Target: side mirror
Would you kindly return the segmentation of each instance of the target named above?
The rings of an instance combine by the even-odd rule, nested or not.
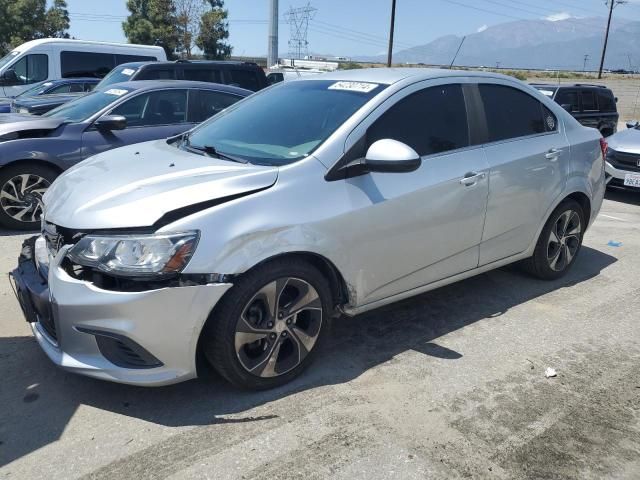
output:
[[[375,142],[369,147],[364,160],[364,166],[367,171],[372,172],[382,172],[395,173],[410,172],[419,168],[421,164],[421,158],[417,152],[407,145],[401,142],[391,139],[382,139]]]
[[[561,107],[565,110],[570,113],[572,113],[572,105],[570,104],[562,104]]]
[[[626,122],[626,127],[629,129],[635,128],[639,126],[640,122],[637,120],[634,120]]]
[[[10,86],[17,85],[21,83],[16,74],[14,69],[10,68],[4,72],[0,76],[0,84],[4,86]]]
[[[94,122],[94,126],[99,130],[107,131],[120,130],[124,130],[127,126],[127,121],[126,117],[119,115],[104,115]]]

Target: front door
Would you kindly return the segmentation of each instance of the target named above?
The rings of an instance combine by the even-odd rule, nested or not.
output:
[[[368,147],[377,140],[391,138],[411,146],[422,157],[422,165],[418,170],[408,173],[371,173],[343,180],[348,197],[354,204],[353,213],[343,220],[350,226],[344,229],[344,241],[351,245],[349,261],[358,274],[359,304],[365,304],[407,291],[477,267],[488,192],[488,167],[482,147],[472,147],[462,84],[443,84],[438,86],[412,88],[413,92],[389,99],[391,106],[371,124],[353,149],[346,155],[364,155]]]
[[[480,84],[479,88],[485,113],[489,139],[485,150],[490,169],[489,180],[490,188],[485,225],[480,252],[480,265],[484,265],[525,251],[531,244],[549,209],[563,189],[570,156],[568,143],[555,115],[537,99],[524,91],[513,87],[496,84]]]
[[[112,115],[123,115],[127,120],[127,127],[123,130],[105,131],[90,127],[84,132],[82,140],[83,158],[111,149],[135,143],[164,138],[179,134],[191,128],[195,125],[187,115],[187,90],[181,89],[164,90],[142,93],[122,103],[108,113]]]

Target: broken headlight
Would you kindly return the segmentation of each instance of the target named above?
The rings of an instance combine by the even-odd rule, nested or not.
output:
[[[76,264],[96,269],[117,276],[160,276],[180,272],[187,264],[194,252],[199,238],[199,233],[195,231],[190,232],[111,236],[93,235],[88,235],[84,237],[67,253],[67,257]]]

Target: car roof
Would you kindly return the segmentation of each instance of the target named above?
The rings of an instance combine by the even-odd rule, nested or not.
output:
[[[252,68],[260,68],[256,63],[250,62],[219,60],[179,60],[175,61],[139,61],[124,63],[117,66],[116,68],[120,67],[137,68],[148,65],[168,66],[169,65],[173,66],[178,65],[199,65],[232,66],[240,66]]]
[[[592,84],[577,83],[557,84],[535,83],[530,84],[535,87],[556,88],[576,88],[595,89],[599,89],[610,90],[606,85]]]
[[[164,88],[192,88],[220,91],[243,96],[247,96],[253,93],[252,91],[229,85],[206,82],[182,80],[168,80],[148,80],[130,81],[110,84],[103,88],[106,90],[120,88],[129,91],[135,91],[154,90]]]
[[[91,82],[98,83],[101,79],[93,77],[72,77],[70,78],[66,78],[47,80],[42,83],[78,83]]]
[[[390,85],[408,79],[419,81],[439,78],[454,77],[471,77],[513,80],[513,77],[509,77],[505,75],[488,72],[469,71],[429,68],[370,68],[366,69],[342,70],[316,75],[305,76],[304,81],[334,80],[370,82]]]

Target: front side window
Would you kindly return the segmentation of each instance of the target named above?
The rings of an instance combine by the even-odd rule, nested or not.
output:
[[[53,88],[46,93],[48,94],[56,94],[69,93],[70,91],[71,85],[67,84],[68,85],[60,85],[56,87]]]
[[[329,136],[371,99],[384,90],[385,86],[374,83],[326,80],[302,80],[294,82],[281,83],[251,96],[197,127],[188,138],[192,147],[213,147],[218,151],[243,158],[251,163],[267,165],[285,165],[306,157],[322,144]]]
[[[20,59],[11,67],[15,74],[15,84],[20,85],[33,84],[31,83],[42,82],[48,78],[48,55],[44,54],[30,54]]]
[[[557,128],[555,117],[551,121],[545,113],[545,108],[540,101],[525,92],[508,86],[489,84],[478,85],[484,106],[490,142],[528,136],[553,131]],[[550,126],[554,127],[549,130]]]
[[[256,72],[251,70],[239,69],[229,69],[227,72],[231,79],[230,84],[253,91],[256,91],[260,89],[260,84]]]
[[[589,112],[598,111],[598,107],[595,95],[593,91],[582,91],[581,94],[583,110],[585,112]]]
[[[60,53],[61,67],[61,73],[63,78],[78,77],[91,77],[102,78],[114,68],[114,54],[88,52],[64,51]]]
[[[177,124],[186,122],[186,114],[187,90],[165,90],[146,93],[141,94],[125,102],[109,112],[113,115],[121,115],[127,118],[127,127],[134,127]]]
[[[466,147],[470,145],[466,108],[461,85],[456,84],[427,88],[409,95],[399,101],[391,107],[367,130],[366,139],[367,148],[376,141],[382,139],[392,139],[405,143],[411,147],[421,156],[435,154]]]

